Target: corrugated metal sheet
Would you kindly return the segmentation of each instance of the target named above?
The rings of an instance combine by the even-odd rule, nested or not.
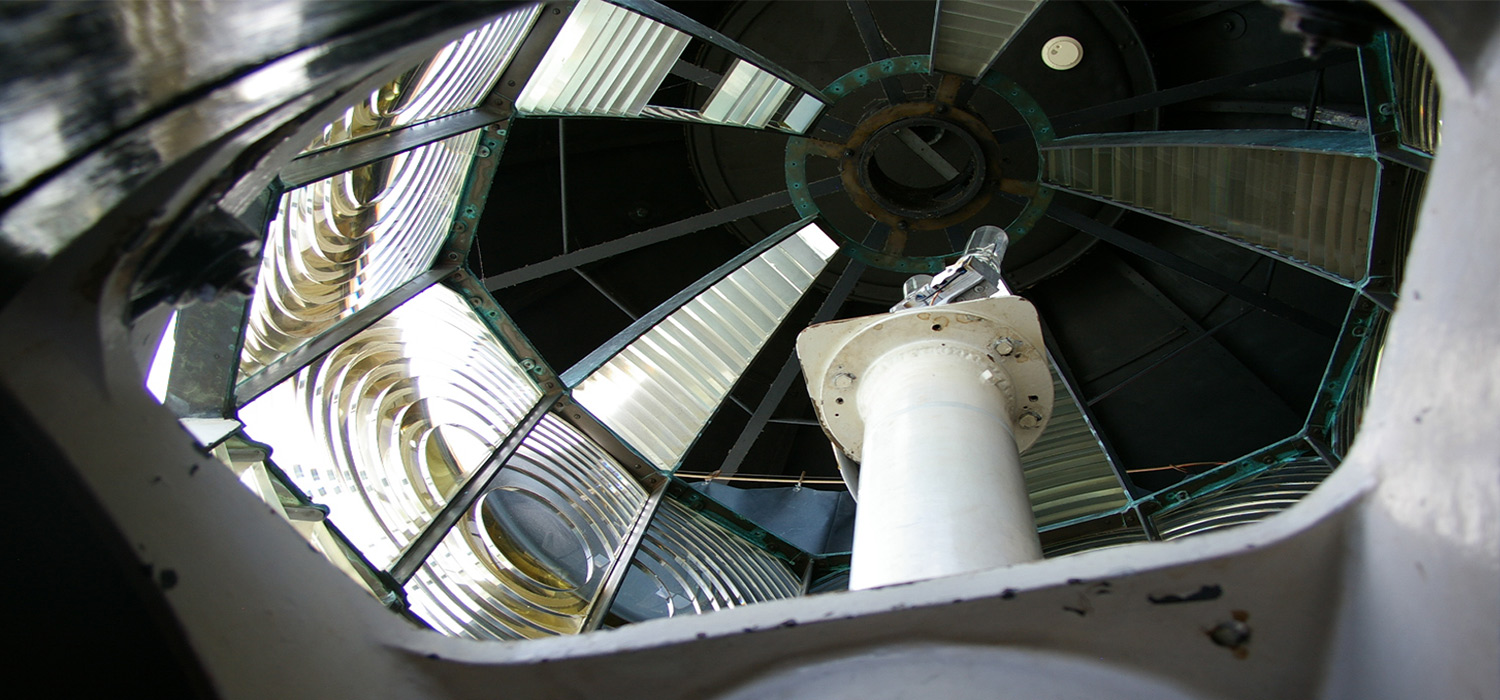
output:
[[[750,261],[675,310],[578,383],[573,392],[575,400],[660,469],[673,470],[758,351],[820,273],[838,246],[814,226],[808,226]]]
[[[689,36],[631,11],[597,0],[579,0],[516,100],[516,107],[522,114],[572,116],[638,116],[690,40]]]
[[[538,387],[461,297],[447,287],[432,287],[239,410],[248,435],[275,448],[275,460],[310,498],[331,508],[331,518],[373,564],[387,567],[444,504],[466,475],[479,467],[541,395]]]
[[[1393,32],[1390,36],[1391,65],[1397,102],[1397,118],[1401,141],[1404,145],[1434,155],[1441,142],[1441,95],[1430,65],[1421,51],[1405,34]]]
[[[1128,499],[1103,449],[1088,424],[1082,412],[1054,367],[1053,374],[1055,403],[1053,413],[1041,437],[1020,457],[1038,528],[1112,511],[1127,504]]]
[[[414,611],[435,628],[450,635],[482,639],[530,638],[579,632],[611,562],[617,557],[626,534],[646,504],[646,493],[613,458],[575,428],[550,415],[543,418],[501,470],[494,485],[443,540],[408,586],[408,599]]]
[[[284,193],[269,229],[251,305],[240,365],[241,380],[318,336],[344,318],[375,301],[430,268],[451,227],[466,178],[471,167],[479,132],[473,131],[435,142]]]
[[[1235,486],[1194,501],[1181,507],[1152,517],[1163,540],[1181,538],[1259,521],[1285,510],[1308,494],[1332,472],[1332,468],[1322,461],[1310,458],[1297,461],[1275,468]]]
[[[328,147],[397,127],[413,124],[477,107],[489,93],[519,47],[540,11],[540,4],[515,9],[449,43],[435,55],[374,92],[365,100],[349,108],[344,115],[330,124],[308,147],[309,151]]]
[[[1036,11],[1042,0],[940,0],[937,4],[931,54],[933,69],[975,78],[982,75]]]
[[[615,614],[628,621],[706,612],[769,600],[797,596],[800,591],[800,580],[784,563],[750,544],[718,524],[670,499],[662,502],[646,532],[611,610]]]
[[[1174,132],[1077,137],[1059,140],[1045,149],[1045,181],[1057,185],[1170,218],[1355,282],[1365,278],[1379,168],[1369,153],[1368,136],[1351,132],[1246,132]]]

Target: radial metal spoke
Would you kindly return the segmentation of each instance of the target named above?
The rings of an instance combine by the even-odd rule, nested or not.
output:
[[[581,631],[586,632],[597,630],[608,615],[620,588],[627,575],[646,532],[666,492],[670,480],[662,479],[652,490],[642,510],[636,518],[614,557],[590,607]]]
[[[726,476],[736,473],[768,422],[772,422],[772,415],[800,374],[801,366],[795,352],[785,363],[758,405],[722,464],[719,473]],[[865,264],[851,259],[812,319],[811,324],[821,323],[832,319],[841,308],[865,270]]]
[[[604,287],[592,276],[578,268],[573,268],[574,272],[603,296],[607,300],[633,321],[638,319],[639,315],[633,312],[626,304]]]
[[[723,225],[790,206],[792,201],[788,192],[784,190],[634,234],[608,242],[557,256],[548,260],[489,277],[484,280],[486,287],[494,291],[574,268],[712,227]],[[809,190],[815,198],[839,191],[842,186],[840,178],[835,176],[809,184]]]
[[[567,387],[574,387],[637,339],[703,292],[778,244],[797,233],[811,218],[805,218],[758,242],[679,292],[631,324],[563,373],[562,380]]]
[[[847,4],[867,54],[872,63],[879,62],[891,58],[885,39],[876,22],[870,7],[865,0],[847,0]],[[894,77],[887,77],[880,81],[888,102],[893,105],[905,102],[905,93],[898,79]]]
[[[1353,61],[1356,57],[1353,51],[1335,50],[1316,58],[1301,58],[1133,97],[1057,115],[1051,115],[1050,120],[1055,130],[1109,120],[1205,97],[1278,79],[1294,76],[1313,70],[1332,67]],[[1031,129],[1027,124],[995,130],[994,137],[1001,143],[1031,138]]]
[[[1224,275],[1054,202],[1047,212],[1047,216],[1147,260],[1171,269],[1247,303],[1265,312],[1327,337],[1336,337],[1337,329],[1327,322]]]
[[[298,157],[279,172],[278,176],[284,188],[294,189],[420,146],[508,120],[510,116],[509,111],[482,107],[434,119],[397,130],[385,132]]]

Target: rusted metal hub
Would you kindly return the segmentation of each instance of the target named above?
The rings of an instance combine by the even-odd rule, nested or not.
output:
[[[970,218],[989,203],[993,186],[1001,181],[997,143],[984,123],[971,114],[940,102],[914,102],[895,105],[876,112],[860,122],[845,146],[841,163],[841,173],[846,192],[857,206],[874,219],[903,230],[940,230]]]

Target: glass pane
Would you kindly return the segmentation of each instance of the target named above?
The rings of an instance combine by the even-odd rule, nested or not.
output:
[[[480,134],[477,130],[426,145],[284,193],[270,226],[249,317],[240,367],[242,380],[326,331],[339,321],[429,269],[450,229]]]
[[[513,10],[448,44],[434,56],[372,92],[365,100],[351,107],[338,119],[328,125],[306,150],[310,151],[325,148],[365,136],[474,108],[481,104],[513,57],[540,11],[539,4]]]
[[[524,115],[638,116],[651,96],[655,93],[689,41],[689,36],[638,14],[599,0],[579,0],[517,99],[516,107]]]
[[[441,507],[468,474],[479,467],[538,399],[541,391],[461,297],[442,286],[430,288],[241,409],[240,415],[250,436],[275,448],[275,459],[310,498],[331,508],[331,516],[354,544],[377,566],[387,567]]]
[[[757,352],[813,282],[837,248],[816,226],[809,225],[705,290],[619,352],[574,388],[574,398],[660,469],[673,469]]]
[[[704,516],[669,499],[663,501],[645,534],[610,612],[629,622],[686,614],[695,614],[768,600],[798,596],[801,582],[784,563]]]
[[[548,415],[538,424],[499,473],[493,486],[440,544],[409,585],[408,598],[413,610],[436,628],[448,634],[483,639],[527,638],[580,632],[597,590],[630,527],[644,507],[647,494],[612,457],[567,423]]]

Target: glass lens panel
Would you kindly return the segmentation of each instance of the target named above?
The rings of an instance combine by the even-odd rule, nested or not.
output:
[[[766,340],[810,286],[838,247],[815,226],[810,225],[741,267],[682,306],[579,383],[573,392],[576,400],[661,469],[673,469]]]
[[[539,4],[514,10],[448,44],[434,56],[372,92],[365,100],[351,107],[338,119],[328,125],[306,150],[318,150],[370,135],[477,107],[489,93],[521,44],[540,10]]]
[[[387,567],[441,507],[468,474],[479,467],[539,398],[540,390],[461,297],[441,285],[427,290],[240,410],[249,435],[274,447],[276,460],[311,499],[332,509],[330,514],[353,543],[377,566]]]
[[[429,269],[450,228],[480,133],[475,130],[417,148],[285,193],[269,228],[240,363],[241,379],[248,377],[332,327],[336,323]]]
[[[413,610],[436,628],[448,634],[483,639],[527,638],[580,632],[597,591],[630,526],[645,506],[646,493],[613,458],[568,424],[550,415],[545,416],[499,473],[495,483],[441,543],[408,586],[408,598]]]
[[[516,101],[516,108],[524,114],[544,115],[639,116],[651,95],[655,93],[689,41],[689,36],[643,16],[600,0],[579,0]]]
[[[663,501],[645,535],[610,612],[631,623],[653,618],[700,613],[768,600],[798,596],[801,582],[784,563],[704,516],[669,499]]]

